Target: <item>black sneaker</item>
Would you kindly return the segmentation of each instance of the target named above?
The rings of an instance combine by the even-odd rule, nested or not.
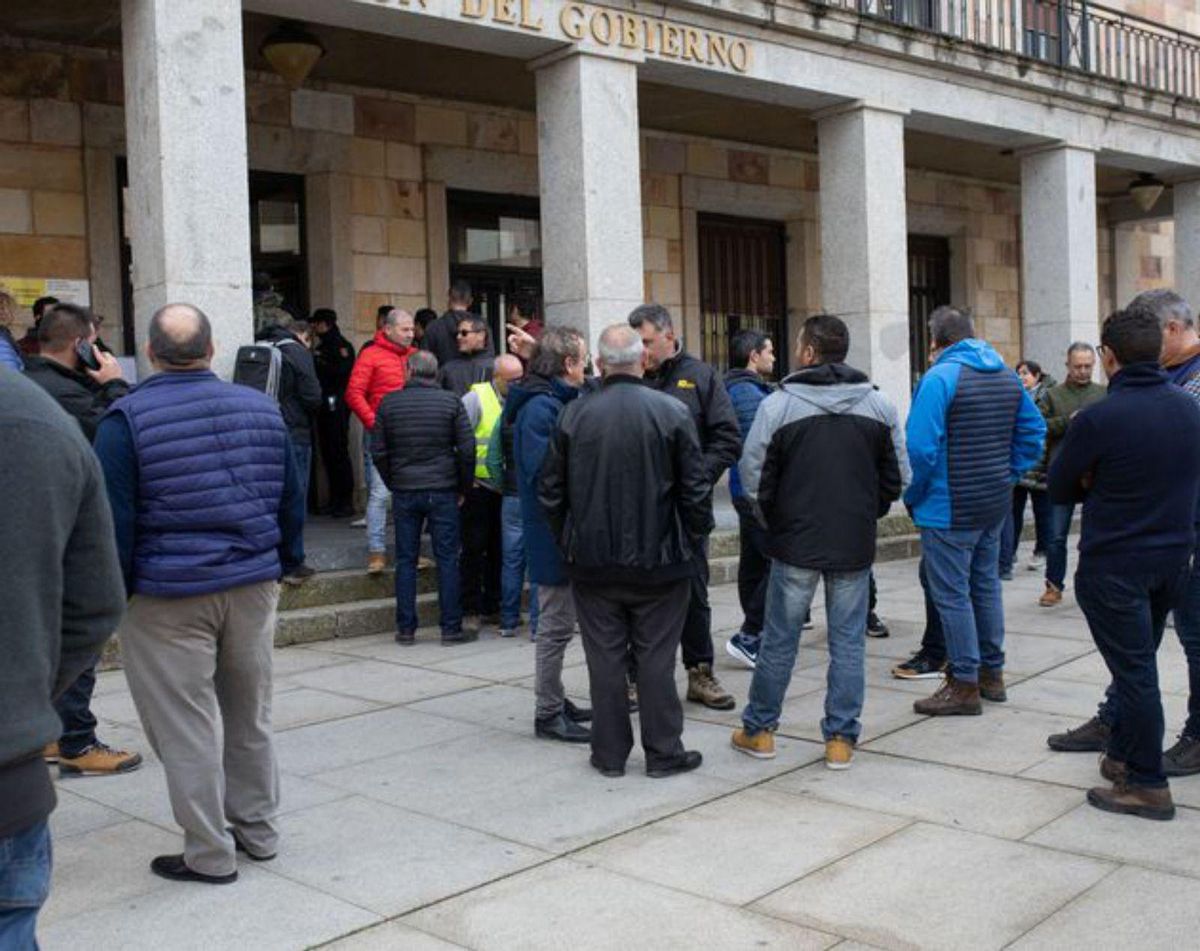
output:
[[[866,631],[867,636],[874,638],[889,638],[890,632],[887,626],[877,615],[873,610],[868,615]]]
[[[282,578],[283,583],[294,586],[298,586],[303,584],[316,574],[316,570],[304,564],[302,564],[285,572]]]
[[[1102,752],[1106,750],[1111,728],[1097,717],[1093,717],[1081,726],[1047,737],[1047,744],[1053,750],[1063,752]]]
[[[236,870],[226,875],[209,875],[197,872],[189,868],[185,863],[183,854],[161,855],[152,860],[150,867],[153,873],[163,878],[174,881],[185,881],[217,885],[230,884],[237,880],[239,874]]]
[[[588,743],[592,739],[590,730],[569,719],[566,715],[560,712],[557,716],[535,720],[535,735],[540,738],[550,739],[568,743]]]
[[[665,778],[694,770],[700,766],[703,758],[701,753],[697,751],[686,751],[675,757],[652,766],[647,766],[646,775],[651,778]]]
[[[892,676],[898,679],[911,680],[937,679],[941,677],[946,668],[946,660],[933,658],[923,651],[919,651],[908,660],[892,668]]]
[[[591,708],[584,708],[578,707],[567,698],[564,699],[563,714],[567,719],[575,723],[584,723],[592,720],[593,714]]]
[[[473,630],[461,630],[454,632],[443,632],[441,639],[441,643],[446,646],[470,643],[478,640],[478,632]]]
[[[1164,771],[1167,776],[1174,777],[1192,775],[1200,773],[1200,737],[1191,736],[1185,733],[1179,736],[1177,743],[1164,753]]]
[[[402,645],[413,645],[415,642],[415,631],[402,631],[398,630],[395,635],[395,643]]]

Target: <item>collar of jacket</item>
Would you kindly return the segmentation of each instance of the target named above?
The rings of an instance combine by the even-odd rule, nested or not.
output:
[[[657,369],[647,375],[651,380],[662,378],[668,375],[686,354],[681,341],[676,340],[673,354],[661,363]]]
[[[724,378],[724,382],[726,386],[744,382],[753,384],[764,390],[770,390],[770,385],[757,373],[747,368],[735,368],[727,371]]]
[[[85,387],[94,388],[95,384],[91,377],[84,372],[67,366],[45,355],[39,354],[24,357],[27,370],[43,367]]]
[[[862,372],[843,363],[828,363],[801,369],[783,379],[782,384],[800,384],[818,386],[870,383],[869,378]]]
[[[1169,362],[1163,363],[1163,368],[1169,370],[1177,368],[1195,358],[1200,357],[1200,342],[1194,346],[1188,349]]]
[[[609,375],[603,377],[601,383],[602,387],[606,388],[610,386],[621,384],[635,384],[641,386],[647,386],[649,385],[644,378],[635,376],[627,373],[618,373]]]
[[[405,358],[415,352],[417,348],[413,346],[401,347],[390,340],[386,335],[385,331],[381,329],[377,331],[373,339],[374,345],[379,346],[388,351]]]
[[[1155,362],[1138,362],[1125,366],[1110,378],[1108,389],[1110,393],[1115,389],[1164,385],[1170,381],[1167,373]]]

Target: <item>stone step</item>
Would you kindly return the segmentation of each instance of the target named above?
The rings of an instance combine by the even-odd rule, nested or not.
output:
[[[377,634],[395,630],[395,600],[391,596],[319,606],[280,611],[275,634],[276,647]],[[437,603],[435,594],[422,594],[416,599],[420,626],[426,626],[437,621]]]

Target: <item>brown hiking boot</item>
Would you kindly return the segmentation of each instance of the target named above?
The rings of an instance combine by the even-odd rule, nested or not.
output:
[[[989,669],[980,667],[979,672],[979,691],[982,698],[992,702],[1002,703],[1008,700],[1002,670],[998,669]]]
[[[773,733],[767,729],[751,735],[743,728],[737,728],[731,736],[731,744],[733,748],[752,757],[762,759],[775,759],[776,753]]]
[[[1103,779],[1115,784],[1126,783],[1128,775],[1127,764],[1117,760],[1106,754],[1100,757],[1099,764],[1099,772]]]
[[[129,772],[138,768],[142,762],[141,754],[113,749],[100,742],[96,742],[78,756],[72,757],[60,755],[59,761],[60,775],[108,775]]]
[[[1147,819],[1162,821],[1174,819],[1175,809],[1169,787],[1153,788],[1130,785],[1125,781],[1115,782],[1111,788],[1097,787],[1088,790],[1087,799],[1090,804],[1099,809],[1115,813],[1132,815]]]
[[[736,704],[734,697],[725,690],[712,672],[711,664],[698,664],[695,668],[688,668],[688,688],[686,697],[688,701],[697,702],[709,708],[717,710],[732,710]]]
[[[978,684],[955,680],[952,674],[948,674],[939,688],[931,697],[914,702],[913,708],[916,713],[931,716],[982,715],[982,706]]]
[[[379,574],[385,571],[386,567],[386,554],[381,552],[371,552],[368,557],[367,568],[367,573],[372,574]]]
[[[1048,746],[1053,750],[1063,752],[1103,752],[1106,748],[1111,729],[1096,716],[1080,726],[1061,733],[1050,735],[1047,739]]]
[[[1054,585],[1052,582],[1045,581],[1045,590],[1039,599],[1038,604],[1043,607],[1050,607],[1059,605],[1062,601],[1062,590]]]

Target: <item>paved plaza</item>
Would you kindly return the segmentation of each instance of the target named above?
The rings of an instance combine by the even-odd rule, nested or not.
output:
[[[1172,948],[1196,946],[1200,915],[1200,777],[1173,781],[1177,820],[1160,824],[1100,812],[1084,804],[1083,789],[1099,782],[1094,754],[1052,754],[1044,737],[1091,715],[1107,675],[1071,596],[1056,610],[1035,607],[1042,579],[1021,567],[1006,587],[1010,699],[977,718],[923,719],[910,706],[935,683],[895,681],[888,668],[916,648],[923,612],[915,561],[879,565],[880,612],[893,628],[890,639],[868,642],[868,686],[863,739],[850,772],[831,773],[823,764],[819,730],[825,661],[822,612],[806,636],[781,725],[776,761],[758,762],[731,750],[728,737],[740,711],[717,713],[686,704],[685,743],[705,753],[701,770],[666,780],[647,779],[636,748],[624,779],[603,779],[588,766],[586,751],[533,738],[533,646],[524,637],[443,649],[432,632],[407,649],[380,635],[277,650],[275,719],[283,778],[282,846],[275,862],[240,864],[240,881],[228,887],[165,883],[147,869],[153,855],[181,850],[160,767],[149,752],[121,671],[102,674],[95,705],[106,741],[141,750],[150,762],[134,775],[59,782],[53,893],[39,920],[44,948],[261,949],[328,945],[337,949],[733,948]],[[1160,661],[1169,735],[1181,726],[1186,705],[1186,671],[1178,642],[1168,630]],[[741,618],[733,585],[712,591],[719,652]],[[564,679],[575,699],[588,699],[583,652],[575,640]],[[751,679],[720,653],[719,675],[743,702]]]

